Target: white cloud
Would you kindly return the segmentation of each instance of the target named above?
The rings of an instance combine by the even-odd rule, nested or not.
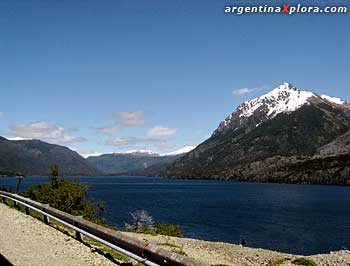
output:
[[[129,111],[114,111],[113,113],[113,117],[116,121],[116,122],[122,126],[128,127],[129,126],[136,126],[145,125],[145,119],[144,121],[145,116],[145,112],[143,111],[133,111],[135,112]]]
[[[82,142],[86,141],[86,139],[82,137],[73,136],[69,134],[65,128],[59,125],[45,121],[37,121],[29,123],[13,125],[9,127],[9,133],[16,137],[27,139],[37,139],[45,141],[50,143],[61,144],[73,143]]]
[[[115,138],[111,138],[106,141],[105,144],[108,145],[119,147],[131,147],[138,146],[151,145],[160,148],[168,148],[174,146],[171,144],[166,140],[159,139],[155,138],[147,138],[127,137],[117,137]]]
[[[232,94],[235,96],[241,96],[257,91],[262,90],[267,87],[268,87],[270,86],[262,85],[264,86],[255,87],[251,88],[245,87],[237,89],[232,91]]]
[[[248,88],[244,87],[244,88],[237,89],[232,91],[232,94],[236,96],[242,96],[248,94],[257,90],[261,88]]]
[[[106,134],[108,135],[118,131],[119,129],[119,127],[114,125],[105,125],[107,126],[96,127],[92,127],[90,128],[94,129],[97,133]]]
[[[3,117],[4,116],[4,112],[0,112],[0,117]]]
[[[153,137],[170,136],[176,134],[176,129],[166,128],[168,127],[157,126],[155,126],[151,128],[146,132],[146,136],[149,137]]]

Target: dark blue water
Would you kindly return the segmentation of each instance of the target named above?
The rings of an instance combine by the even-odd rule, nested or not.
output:
[[[176,224],[180,225],[185,236],[199,239],[237,243],[243,238],[248,242],[249,246],[265,248],[291,253],[312,254],[337,250],[350,247],[350,188],[337,186],[300,185],[245,183],[238,183],[218,181],[190,180],[164,180],[157,178],[133,177],[82,177],[80,180],[91,185],[89,196],[97,200],[103,200],[106,204],[106,210],[105,217],[108,223],[123,229],[125,222],[130,222],[130,212],[140,209],[145,209],[159,222]],[[38,177],[25,178],[22,184],[23,188],[35,182],[44,182],[48,178]],[[16,179],[0,179],[0,187],[5,184],[15,187]]]

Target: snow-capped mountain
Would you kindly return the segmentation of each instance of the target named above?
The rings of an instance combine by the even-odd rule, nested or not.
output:
[[[151,150],[139,149],[141,150],[131,150],[123,152],[117,152],[113,154],[124,154],[141,155],[158,156],[160,156],[160,153],[155,152]]]
[[[102,172],[106,174],[126,174],[133,175],[136,173],[139,175],[147,175],[146,170],[150,169],[157,169],[161,167],[165,167],[191,150],[195,148],[194,146],[186,146],[182,148],[175,151],[164,154],[155,152],[151,150],[147,150],[143,149],[139,150],[132,150],[124,152],[119,152],[88,157],[87,161],[93,165]]]
[[[291,182],[304,182],[303,177],[312,175],[316,177],[323,176],[318,171],[323,167],[322,162],[314,164],[309,160],[302,168],[308,171],[304,174],[286,177],[283,173],[284,169],[291,167],[289,173],[298,173],[299,165],[292,165],[301,158],[312,158],[320,148],[336,139],[350,130],[350,104],[340,99],[299,89],[289,83],[284,83],[268,93],[239,105],[235,111],[222,121],[211,137],[192,150],[173,162],[165,171],[163,176],[173,178],[219,178],[241,180],[261,180],[262,175],[266,183],[271,176],[277,179],[270,179],[279,182],[285,182],[289,177]],[[272,172],[266,168],[276,164],[282,167]],[[341,170],[329,164],[335,161],[334,159],[328,161],[325,159],[331,168],[335,171]],[[316,173],[311,172],[309,162]]]
[[[235,130],[248,123],[252,123],[257,126],[269,119],[271,119],[281,113],[289,113],[294,111],[305,105],[310,104],[312,100],[326,101],[333,104],[342,105],[346,103],[342,99],[325,95],[319,95],[315,93],[298,89],[298,88],[287,82],[285,82],[268,93],[251,100],[245,102],[238,106],[236,110],[222,121],[212,135],[215,135],[229,128]]]
[[[155,152],[151,150],[139,149],[141,150],[131,150],[123,152],[116,152],[114,153],[115,155],[126,154],[147,156],[173,156],[186,153],[194,149],[197,146],[187,145],[183,147],[171,152],[165,153],[161,153]]]

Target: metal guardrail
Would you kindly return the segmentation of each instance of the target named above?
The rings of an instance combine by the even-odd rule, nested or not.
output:
[[[16,204],[20,204],[25,206],[26,214],[30,214],[31,209],[36,211],[44,215],[44,222],[49,224],[49,219],[52,219],[74,230],[75,230],[77,239],[82,239],[82,235],[87,236],[139,262],[144,265],[151,266],[204,266],[203,264],[185,256],[164,249],[154,244],[139,240],[135,238],[126,235],[122,233],[93,223],[76,216],[71,215],[51,207],[47,204],[42,204],[16,194],[0,191],[0,199],[10,199]]]

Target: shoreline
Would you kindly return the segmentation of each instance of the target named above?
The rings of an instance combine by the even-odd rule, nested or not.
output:
[[[318,186],[328,186],[349,187],[350,184],[322,183],[318,183],[296,182],[273,182],[269,181],[239,180],[234,179],[216,178],[204,178],[206,177],[198,178],[195,177],[191,178],[184,178],[180,177],[174,178],[170,178],[158,176],[152,176],[130,175],[111,175],[105,174],[107,175],[63,175],[63,177],[68,178],[95,178],[101,177],[122,178],[126,178],[130,177],[135,178],[157,178],[162,180],[187,181],[216,181],[234,183],[262,184],[270,184],[291,185],[295,185]],[[24,177],[32,178],[34,177],[45,178],[49,177],[46,175],[29,175]],[[0,177],[0,179],[16,179],[16,177],[7,176],[9,177]]]
[[[292,261],[299,258],[303,258],[315,262],[317,266],[350,266],[350,251],[344,250],[332,251],[328,253],[309,255],[300,255],[281,252],[260,248],[244,247],[240,245],[221,242],[214,242],[188,238],[183,238],[164,236],[159,235],[155,236],[144,234],[125,232],[125,234],[150,243],[156,244],[164,248],[187,256],[205,264],[205,265],[238,266],[289,266],[293,265]]]

